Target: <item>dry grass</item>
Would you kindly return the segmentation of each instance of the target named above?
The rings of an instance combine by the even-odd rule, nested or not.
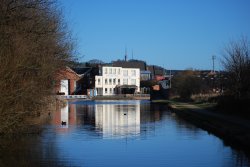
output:
[[[216,98],[221,95],[217,93],[208,93],[206,94],[197,94],[191,95],[191,98],[194,102],[199,103],[212,101],[210,100]]]

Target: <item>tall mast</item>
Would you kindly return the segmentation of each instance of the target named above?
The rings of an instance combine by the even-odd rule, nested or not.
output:
[[[125,47],[125,61],[127,61],[127,47]]]

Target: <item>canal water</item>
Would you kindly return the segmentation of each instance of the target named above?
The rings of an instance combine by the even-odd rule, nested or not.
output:
[[[250,166],[249,156],[242,152],[225,145],[222,140],[207,132],[194,126],[180,118],[168,109],[167,105],[152,104],[148,101],[132,100],[134,101],[71,101],[67,105],[51,115],[49,122],[44,128],[44,132],[39,136],[29,136],[13,139],[1,139],[0,166],[65,166],[102,167],[162,167],[245,167]],[[64,125],[60,124],[64,121]]]

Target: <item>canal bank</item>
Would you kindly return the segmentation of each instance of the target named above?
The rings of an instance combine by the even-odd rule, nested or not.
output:
[[[223,139],[225,145],[231,145],[236,148],[239,149],[249,152],[250,148],[250,121],[246,119],[235,116],[222,114],[215,111],[211,111],[199,106],[189,103],[185,103],[169,101],[160,101],[160,103],[168,103],[173,112],[175,113],[183,119],[192,123],[200,128],[201,128],[217,136],[222,139]]]
[[[144,95],[123,95],[107,96],[96,96],[91,98],[91,100],[150,100],[150,96],[146,94]]]

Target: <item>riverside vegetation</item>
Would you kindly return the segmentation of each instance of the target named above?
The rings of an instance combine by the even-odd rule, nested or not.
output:
[[[249,152],[250,148],[249,142],[250,138],[250,134],[249,132],[250,128],[249,124],[250,114],[250,71],[249,48],[249,41],[245,38],[241,38],[240,40],[231,42],[225,50],[224,55],[223,64],[226,75],[226,83],[223,83],[223,91],[215,93],[212,91],[217,85],[212,83],[211,87],[198,76],[197,71],[188,70],[181,73],[173,78],[173,87],[172,92],[175,96],[169,101],[158,101],[161,103],[168,103],[175,113],[182,117],[183,119],[187,120],[200,127],[224,139],[225,142]],[[218,85],[221,86],[222,82],[221,80]]]
[[[27,126],[31,119],[35,118],[44,113],[42,113],[53,100],[50,95],[51,95],[54,82],[53,78],[57,70],[66,65],[72,59],[73,45],[71,37],[66,25],[63,21],[60,10],[56,1],[40,0],[20,0],[16,1],[10,0],[2,0],[0,6],[0,77],[0,92],[1,96],[0,101],[0,134],[5,134],[18,132],[22,132]]]
[[[239,40],[230,42],[228,46],[225,48],[222,61],[223,67],[223,76],[218,77],[218,73],[211,72],[212,76],[210,81],[200,77],[199,72],[194,70],[187,70],[175,76],[172,80],[172,93],[177,96],[183,101],[188,101],[212,103],[216,103],[217,110],[223,112],[227,114],[233,114],[242,116],[250,118],[250,78],[250,60],[249,55],[250,47],[248,39],[245,37],[243,37]],[[213,93],[216,88],[220,92]],[[214,75],[217,75],[217,79],[216,81]]]

